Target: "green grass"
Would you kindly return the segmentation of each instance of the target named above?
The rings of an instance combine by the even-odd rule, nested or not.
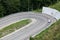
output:
[[[16,30],[17,30],[26,25],[30,23],[32,21],[30,19],[26,19],[21,21],[20,21],[10,25],[0,30],[0,38],[4,36],[13,32]]]
[[[53,5],[48,6],[55,9],[59,11],[60,11],[60,1],[55,4]]]
[[[42,9],[35,9],[37,10],[33,10],[33,12],[42,12]]]
[[[43,31],[39,34],[34,37],[35,38],[31,38],[29,39],[38,40],[60,40],[60,20],[58,20],[58,21],[51,25],[50,27]]]
[[[53,24],[48,28],[37,35],[33,38],[29,38],[32,40],[60,40],[60,20],[59,20]],[[48,6],[51,8],[53,8],[59,11],[60,11],[60,2],[57,2],[56,4]]]

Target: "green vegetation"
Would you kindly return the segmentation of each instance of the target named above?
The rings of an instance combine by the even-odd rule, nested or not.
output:
[[[32,40],[32,39],[35,40],[60,40],[60,20],[59,20],[53,24],[48,28],[33,38],[29,38]]]
[[[53,5],[49,6],[50,7],[56,9],[60,11],[60,1],[58,2]]]
[[[60,1],[60,0],[0,0],[0,17],[1,17],[14,13],[27,11],[29,10],[30,11],[34,10],[39,11],[37,12],[41,11],[38,9],[40,9],[44,6],[47,6],[52,5],[59,1]],[[36,9],[37,9],[38,10],[36,10]]]
[[[37,35],[33,38],[30,38],[30,40],[33,40],[31,39],[36,40],[60,40],[60,20],[59,20],[53,24],[48,28]],[[50,7],[56,9],[60,11],[60,1],[54,4],[49,6]]]
[[[42,9],[35,9],[37,10],[32,10],[35,12],[42,12]]]
[[[60,1],[56,3],[48,6],[51,8],[53,8],[59,11],[60,11]],[[33,10],[36,12],[42,12],[42,9],[35,9],[37,10]]]
[[[30,23],[32,21],[30,19],[26,19],[21,21],[20,21],[10,25],[0,30],[0,38],[6,35],[11,33],[16,30],[17,30],[26,25]]]
[[[3,15],[5,11],[4,7],[0,4],[0,17],[1,17],[5,16]]]

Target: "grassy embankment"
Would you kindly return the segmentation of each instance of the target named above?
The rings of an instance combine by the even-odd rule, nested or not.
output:
[[[4,36],[13,32],[16,30],[17,30],[26,25],[30,23],[32,21],[30,19],[27,19],[20,21],[10,25],[2,29],[0,29],[0,38]]]
[[[33,10],[33,12],[42,12],[42,9],[35,9],[37,10]]]
[[[60,11],[60,1],[58,2],[53,5],[52,5],[48,7],[53,8],[59,11]]]
[[[33,38],[30,39],[33,40],[31,39],[36,40],[60,40],[60,20],[58,21],[50,26],[50,27],[43,31],[39,34],[37,35]]]
[[[60,20],[58,20],[58,21],[50,26],[50,27],[43,31],[39,34],[34,37],[35,38],[29,38],[32,40],[60,40]],[[55,4],[48,7],[50,7],[56,9],[60,11],[60,2],[59,2]]]

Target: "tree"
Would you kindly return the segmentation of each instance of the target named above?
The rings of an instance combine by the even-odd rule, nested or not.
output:
[[[0,4],[0,17],[3,17],[5,13],[5,10],[1,3]]]
[[[20,0],[1,0],[2,5],[4,6],[7,13],[6,14],[6,15],[9,14],[17,12],[21,11],[20,10]]]
[[[0,15],[3,16],[4,14],[4,16],[9,14],[18,12],[25,11],[29,11],[33,10],[40,9],[44,6],[48,6],[53,4],[59,1],[60,1],[60,0],[0,0],[0,13],[1,11]]]

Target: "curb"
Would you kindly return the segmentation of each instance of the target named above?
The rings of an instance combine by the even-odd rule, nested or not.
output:
[[[36,22],[38,20],[36,20],[32,18],[29,18],[33,21],[31,22],[25,26],[17,30],[16,31],[9,34],[1,38],[0,39],[1,40],[5,38],[5,37],[9,37],[9,36],[14,34],[19,31],[30,26],[32,24]],[[24,20],[23,18],[22,20]]]

